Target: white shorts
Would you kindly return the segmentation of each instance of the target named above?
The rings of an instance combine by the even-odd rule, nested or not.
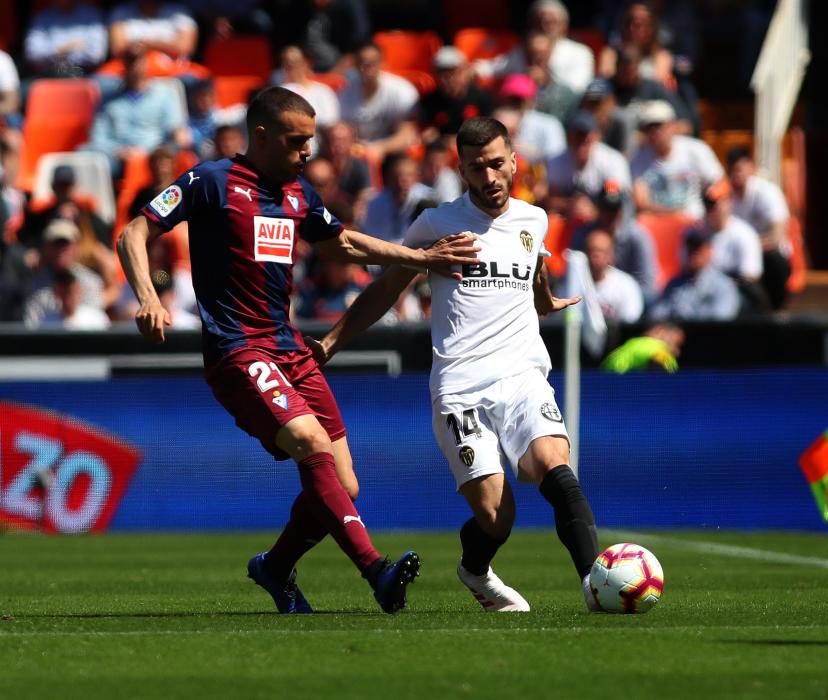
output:
[[[432,404],[432,424],[435,437],[452,470],[458,488],[468,481],[489,474],[503,473],[505,464],[510,464],[514,474],[519,478],[518,463],[534,439],[544,436],[560,436],[568,439],[566,428],[555,400],[555,392],[539,368],[522,374],[500,380],[481,390],[460,394],[438,396]]]

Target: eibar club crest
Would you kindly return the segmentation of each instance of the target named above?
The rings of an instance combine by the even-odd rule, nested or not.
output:
[[[531,234],[525,230],[520,231],[520,240],[523,246],[527,253],[531,253],[533,246],[533,238]]]
[[[475,454],[473,448],[467,446],[463,446],[459,451],[459,456],[461,460],[467,467],[471,467],[474,461]]]

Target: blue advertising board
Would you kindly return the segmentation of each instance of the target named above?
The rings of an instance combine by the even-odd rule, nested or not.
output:
[[[647,374],[616,376],[587,370],[582,377],[580,476],[601,527],[641,528],[824,529],[797,461],[799,455],[828,425],[828,371],[822,367],[734,371],[687,370],[675,375]],[[121,476],[106,474],[104,458],[82,449],[82,438],[74,437],[73,460],[60,459],[61,431],[38,439],[32,426],[2,424],[5,463],[0,463],[0,505],[23,521],[46,517],[46,505],[61,508],[67,522],[100,523],[114,530],[279,529],[300,486],[293,462],[274,462],[258,443],[235,426],[198,375],[119,377],[106,381],[0,383],[0,419],[20,406],[64,418],[67,434],[75,423],[121,444],[122,451],[139,457]],[[432,436],[426,374],[389,376],[333,375],[329,380],[342,409],[361,489],[358,506],[365,522],[375,529],[456,528],[467,516],[467,510]],[[518,527],[552,526],[550,510],[532,485],[516,484]],[[59,477],[43,483],[34,480],[36,462]],[[96,465],[86,482],[75,487],[66,480],[83,474],[86,463]],[[112,511],[104,519],[71,511],[91,507]],[[117,478],[122,484],[115,502],[105,502]],[[53,481],[62,483],[61,502],[50,496]],[[39,511],[37,488],[43,489],[44,510]],[[562,387],[562,376],[552,373],[552,386]]]

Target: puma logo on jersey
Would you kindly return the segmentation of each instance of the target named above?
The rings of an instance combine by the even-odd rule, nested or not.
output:
[[[351,522],[357,522],[365,528],[364,524],[362,521],[360,516],[345,515],[343,519],[343,524],[346,525]]]
[[[194,172],[189,170],[188,174],[189,178],[189,185],[192,185],[194,181],[200,179],[200,176],[194,176]]]
[[[238,186],[234,186],[234,192],[242,194],[246,196],[251,203],[252,201],[252,197],[251,188],[244,189]]]

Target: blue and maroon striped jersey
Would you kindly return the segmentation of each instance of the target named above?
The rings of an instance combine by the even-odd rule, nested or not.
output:
[[[180,177],[142,209],[141,213],[167,231],[182,221],[188,222],[193,284],[202,321],[205,363],[209,365],[239,348],[255,346],[282,353],[298,353],[300,359],[307,359],[310,354],[299,332],[290,324],[290,297],[293,290],[292,267],[299,238],[312,243],[338,236],[343,225],[328,212],[315,190],[302,178],[282,185],[274,183],[258,172],[242,154],[234,158],[202,163]]]

